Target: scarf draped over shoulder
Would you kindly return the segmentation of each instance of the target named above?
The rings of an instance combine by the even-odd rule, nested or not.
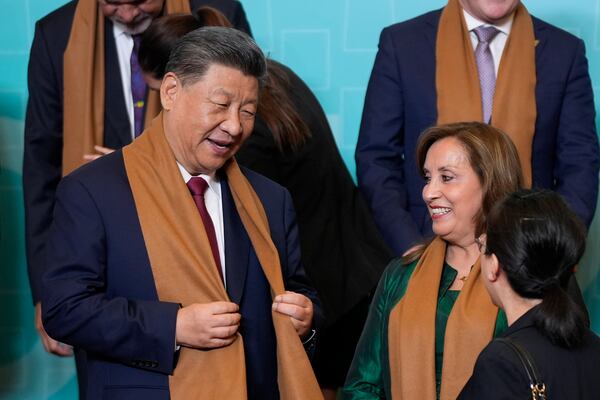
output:
[[[84,163],[83,155],[94,153],[94,145],[104,145],[105,85],[105,45],[104,18],[97,0],[78,0],[68,42],[63,58],[64,59],[63,131],[62,176],[66,175]],[[146,126],[161,110],[158,92],[149,89],[145,112]],[[165,0],[165,8],[162,14],[183,13],[191,13],[189,0]]]
[[[503,51],[497,77],[493,105],[491,124],[505,132],[511,139],[517,148],[522,167],[525,185],[531,186],[532,178],[532,147],[537,113],[535,93],[536,82],[535,41],[532,19],[524,5],[520,3],[515,12],[511,31]],[[455,122],[483,121],[480,87],[475,57],[461,7],[458,0],[450,0],[440,16],[436,42],[436,81],[438,124],[443,124]]]
[[[201,217],[182,177],[163,130],[161,113],[146,131],[130,145],[124,147],[123,153],[127,175],[132,191],[158,294],[160,301],[178,302],[183,305],[221,301],[230,301],[218,273]],[[182,347],[177,365],[169,381],[171,396],[174,400],[207,398],[220,399],[247,399],[243,337],[239,336],[231,345],[208,351]],[[267,216],[259,198],[233,158],[223,166],[235,205],[274,296],[285,292],[278,251],[271,239]],[[288,400],[322,399],[321,393],[304,348],[288,316],[272,311],[277,347],[278,383],[281,399]]]

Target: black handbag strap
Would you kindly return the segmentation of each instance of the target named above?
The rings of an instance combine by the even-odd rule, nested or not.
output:
[[[517,355],[525,370],[529,381],[533,399],[546,400],[545,388],[545,384],[544,384],[533,359],[529,352],[522,346],[518,343],[507,337],[494,339],[505,344],[514,351],[515,354]]]

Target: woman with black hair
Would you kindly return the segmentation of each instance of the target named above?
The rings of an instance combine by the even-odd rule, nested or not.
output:
[[[586,328],[585,315],[567,294],[566,285],[584,251],[586,234],[584,226],[558,195],[549,191],[522,190],[508,196],[493,208],[488,218],[487,233],[480,240],[482,278],[494,303],[505,311],[509,326],[500,339],[492,341],[481,353],[474,368],[474,372],[458,399],[522,399],[533,396],[529,378],[517,351],[512,350],[513,344],[526,351],[539,376],[540,388],[548,399],[597,399],[599,390],[597,384],[600,368],[600,338]]]

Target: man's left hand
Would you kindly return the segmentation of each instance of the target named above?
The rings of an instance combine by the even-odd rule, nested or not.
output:
[[[311,328],[313,315],[313,305],[311,300],[307,297],[298,293],[287,291],[285,293],[275,297],[272,308],[275,311],[290,317],[292,323],[296,331],[301,338],[305,337],[309,332]]]

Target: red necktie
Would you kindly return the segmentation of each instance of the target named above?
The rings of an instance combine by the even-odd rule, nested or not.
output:
[[[223,282],[223,274],[222,272],[218,246],[214,226],[205,204],[204,194],[209,185],[203,178],[197,177],[193,177],[188,181],[187,185],[191,193],[195,203],[198,209],[204,225],[207,234],[211,249],[219,274]]]

